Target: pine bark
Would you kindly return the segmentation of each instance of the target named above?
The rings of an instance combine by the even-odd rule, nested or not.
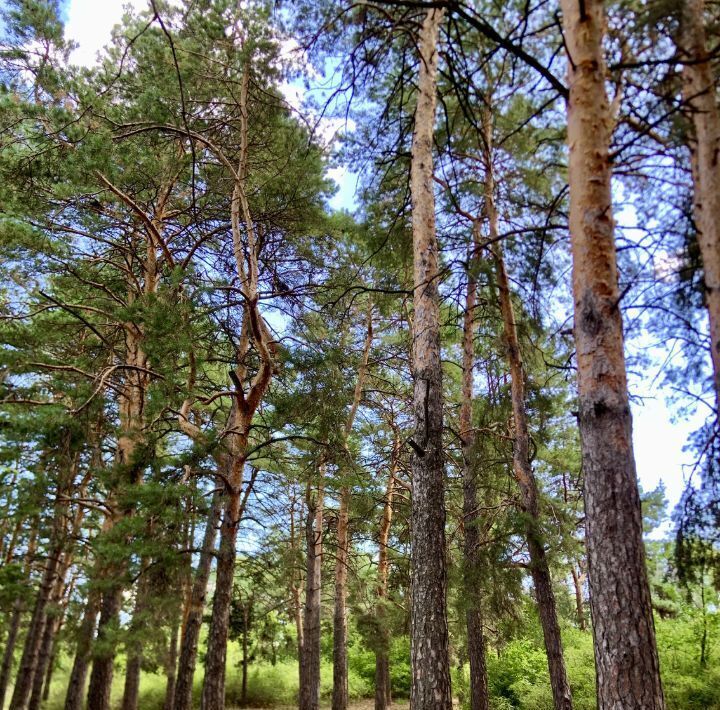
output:
[[[38,590],[31,618],[26,634],[25,642],[11,701],[11,707],[15,710],[26,710],[30,701],[34,678],[37,670],[47,617],[47,610],[57,578],[63,549],[62,542],[60,538],[63,533],[60,518],[64,513],[66,506],[57,505],[52,545]]]
[[[205,674],[201,699],[201,710],[224,710],[225,698],[225,672],[227,643],[234,574],[237,529],[240,517],[240,491],[226,491],[222,523],[220,530],[220,543],[217,557],[216,576],[216,585],[213,601],[205,666]],[[235,461],[233,465],[245,465]]]
[[[299,660],[299,710],[318,710],[319,706],[320,677],[321,607],[323,540],[323,518],[324,468],[321,464],[319,473],[320,479],[316,496],[312,496],[310,484],[308,488],[306,506],[307,510],[306,529],[306,587],[304,613],[302,654]]]
[[[92,589],[89,593],[81,624],[78,633],[75,656],[69,680],[65,699],[64,710],[82,710],[83,698],[89,665],[92,645],[97,619],[100,597],[99,593]]]
[[[470,671],[470,710],[489,710],[489,698],[482,610],[482,597],[477,577],[480,572],[478,551],[480,542],[478,503],[476,475],[473,465],[473,451],[476,443],[472,420],[475,313],[477,302],[477,289],[476,278],[473,272],[477,265],[477,240],[474,233],[468,269],[463,330],[463,352],[462,399],[460,413],[460,433],[462,442],[463,468],[464,589],[466,609],[466,624],[468,644],[468,656]]]
[[[632,442],[632,428],[627,387],[611,196],[611,164],[609,155],[612,121],[605,85],[605,65],[602,47],[605,25],[603,1],[587,0],[581,5],[573,0],[562,0],[564,30],[569,58],[568,130],[570,205],[569,219],[573,260],[574,330],[578,370],[579,414],[584,482],[589,587],[593,627],[599,710],[663,710],[664,705],[642,534],[642,521]]]
[[[710,54],[708,50],[704,16],[705,0],[683,0],[683,6],[680,54],[689,60],[683,67],[684,90],[683,95],[691,117],[694,135],[691,144],[694,191],[693,210],[703,268],[706,304],[709,318],[711,353],[716,404],[720,410],[720,159],[720,114],[718,110],[716,84]]]
[[[416,710],[449,710],[452,706],[446,600],[446,571],[443,434],[443,409],[439,322],[438,247],[435,226],[435,207],[433,179],[433,144],[438,56],[438,34],[443,15],[442,9],[429,9],[425,15],[419,37],[420,58],[417,102],[412,147],[410,184],[411,188],[414,276],[414,303],[412,364],[414,383],[413,403],[415,423],[413,465],[411,565],[412,569],[411,634],[411,706]]]
[[[192,710],[192,701],[193,681],[200,633],[209,577],[212,564],[223,500],[222,496],[216,492],[213,497],[206,524],[201,551],[192,586],[186,617],[184,621],[177,675],[174,710]]]
[[[114,671],[115,647],[113,638],[119,622],[119,617],[122,604],[123,589],[119,585],[114,585],[103,593],[98,623],[98,627],[95,647],[92,653],[92,667],[87,696],[87,705],[90,710],[110,710],[110,698],[112,682]]]
[[[23,613],[23,601],[20,596],[14,602],[4,649],[2,664],[0,668],[0,710],[4,707],[4,702],[11,673],[14,656],[15,647]]]

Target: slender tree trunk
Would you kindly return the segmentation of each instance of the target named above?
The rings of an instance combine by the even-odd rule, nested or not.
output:
[[[51,600],[52,592],[55,584],[62,553],[62,543],[58,540],[53,543],[38,590],[29,626],[27,630],[24,648],[17,675],[10,707],[14,710],[26,710],[30,699],[34,679],[38,664],[47,617],[47,607]],[[56,537],[60,534],[56,529]]]
[[[347,583],[350,547],[349,512],[351,493],[350,487],[346,483],[341,487],[337,529],[337,544],[335,574],[334,623],[333,646],[333,685],[332,706],[333,710],[346,710],[348,703],[347,628]],[[367,326],[362,358],[359,368],[351,407],[343,430],[344,452],[349,465],[351,457],[347,442],[352,430],[356,414],[361,402],[373,337],[372,314],[372,303],[368,303]]]
[[[65,579],[72,560],[72,556],[68,555],[59,574],[52,600],[52,608],[48,610],[42,641],[38,657],[38,662],[33,683],[31,698],[28,706],[29,710],[39,710],[43,701],[49,694],[49,686],[54,658],[55,641],[62,625],[65,608],[63,600],[67,594],[71,594],[74,583],[73,579],[66,587]]]
[[[375,710],[385,710],[391,703],[391,692],[389,658],[390,637],[385,620],[388,591],[389,567],[388,549],[393,513],[393,500],[400,445],[399,438],[396,432],[391,457],[390,468],[384,501],[383,510],[379,533],[379,540],[378,579],[376,613],[378,639],[376,640],[375,697]]]
[[[28,710],[39,710],[42,700],[45,677],[48,670],[55,636],[59,626],[59,621],[54,610],[46,618],[46,620],[43,631],[43,635],[38,656],[38,664],[34,675],[31,695],[28,705]]]
[[[93,638],[95,630],[100,599],[100,594],[95,590],[90,590],[78,634],[75,656],[65,699],[64,710],[82,710],[83,699],[89,664]]]
[[[468,643],[468,657],[470,669],[470,710],[489,710],[489,699],[482,608],[482,600],[478,578],[479,570],[478,550],[480,541],[476,473],[473,465],[475,441],[472,417],[473,389],[475,312],[477,299],[477,286],[473,271],[477,262],[477,240],[474,227],[473,242],[469,263],[463,331],[463,360],[462,399],[460,413],[460,433],[462,442],[463,464],[464,591],[466,610],[466,623]]]
[[[244,603],[243,606],[243,622],[242,645],[242,668],[241,691],[241,705],[244,706],[247,704],[247,690],[248,668],[248,628],[249,620],[248,605]]]
[[[720,410],[720,162],[717,157],[720,150],[720,114],[718,110],[716,84],[707,43],[704,15],[705,0],[683,0],[682,33],[679,50],[690,61],[683,66],[684,98],[691,115],[694,132],[694,140],[691,144],[694,188],[694,199],[693,204],[698,243],[703,265],[706,303],[709,317],[712,365],[717,406]]]
[[[298,549],[296,538],[295,507],[296,499],[294,495],[291,502],[290,519],[290,543],[292,552],[293,566],[290,586],[296,630],[297,638],[298,658],[302,660],[303,654],[304,632],[300,588],[302,579],[297,566],[298,560],[296,556]]]
[[[207,519],[201,551],[191,590],[187,614],[184,622],[178,666],[174,710],[192,710],[192,701],[193,681],[202,619],[217,534],[217,528],[220,518],[223,500],[222,496],[216,492],[213,498]]]
[[[602,47],[605,23],[602,0],[562,0],[565,40],[570,58],[568,117],[570,207],[569,219],[573,259],[574,327],[578,369],[579,415],[583,467],[590,598],[594,636],[598,710],[663,710],[664,705],[642,534],[642,521],[632,442],[632,427],[628,396],[614,237],[609,149],[612,121],[605,86],[605,65]]]
[[[425,16],[419,38],[420,62],[417,103],[412,144],[411,176],[412,220],[414,264],[413,364],[415,433],[413,443],[412,540],[411,551],[412,583],[411,620],[411,706],[416,710],[449,710],[452,706],[446,600],[447,579],[445,537],[444,468],[442,439],[443,425],[442,376],[439,323],[438,248],[435,226],[435,207],[433,177],[433,140],[436,103],[436,84],[438,57],[438,34],[444,12],[440,9],[429,9]]]
[[[205,673],[201,701],[201,710],[224,710],[225,694],[225,672],[227,643],[235,564],[236,540],[240,514],[240,489],[226,492],[225,504],[220,532],[220,542],[216,572],[216,586],[214,594],[205,665]],[[242,466],[245,462],[234,462],[234,466]]]
[[[257,470],[253,469],[243,491],[243,473],[245,466],[244,454],[228,456],[228,471],[223,518],[220,530],[220,544],[216,572],[216,584],[209,630],[205,669],[205,675],[201,699],[201,710],[225,710],[225,681],[226,657],[235,565],[235,559],[237,531],[256,478]],[[235,451],[246,451],[249,420],[241,418],[235,420],[242,434],[234,445]]]
[[[578,624],[580,630],[585,631],[587,627],[585,618],[581,576],[578,572],[574,564],[572,565],[571,571],[575,593],[576,609]]]
[[[307,557],[306,588],[304,618],[303,655],[300,659],[299,673],[300,677],[299,700],[299,710],[319,710],[320,672],[320,652],[321,630],[320,626],[323,542],[323,516],[324,466],[320,466],[320,478],[316,498],[312,498],[308,484],[307,503],[306,537]]]
[[[126,646],[126,668],[122,704],[122,710],[137,710],[138,706],[142,659],[142,643],[132,636],[138,633],[142,623],[141,619],[145,609],[145,581],[142,577],[138,582],[137,594],[132,619],[130,623],[130,641]]]
[[[544,639],[555,710],[572,710],[572,698],[565,667],[560,629],[549,567],[542,537],[538,489],[530,458],[530,439],[525,400],[525,377],[509,283],[499,236],[497,213],[494,203],[494,181],[492,171],[491,154],[487,155],[486,178],[486,207],[489,217],[493,256],[495,261],[500,304],[503,322],[506,351],[511,377],[511,395],[514,427],[513,470],[521,492],[521,502],[525,519],[525,531],[530,559],[530,566]],[[489,129],[485,146],[491,146],[491,131]]]
[[[14,652],[23,612],[23,601],[20,596],[14,602],[7,634],[0,673],[0,710],[4,709],[4,701],[11,673],[14,656]]]
[[[349,514],[350,492],[349,487],[345,486],[341,489],[337,528],[337,542],[335,574],[334,624],[333,629],[333,681],[332,710],[346,710],[348,702],[347,632],[347,612],[346,608],[348,567],[349,559]]]
[[[164,710],[174,710],[175,704],[176,675],[178,656],[178,644],[180,620],[179,616],[174,622],[171,630],[166,667],[166,686],[165,697],[163,706]]]

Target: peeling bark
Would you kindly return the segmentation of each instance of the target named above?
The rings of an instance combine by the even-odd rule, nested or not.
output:
[[[569,218],[573,260],[574,330],[578,369],[579,415],[583,467],[590,598],[593,626],[599,710],[663,710],[664,705],[642,534],[642,521],[632,442],[632,427],[627,388],[611,197],[611,164],[608,155],[613,122],[605,87],[605,66],[602,46],[605,24],[603,1],[586,0],[582,6],[572,0],[562,0],[564,31],[570,58],[568,120],[570,209]]]

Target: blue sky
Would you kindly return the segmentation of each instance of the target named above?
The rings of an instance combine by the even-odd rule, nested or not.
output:
[[[692,454],[682,451],[690,434],[702,424],[706,412],[696,412],[695,416],[673,422],[676,411],[667,405],[666,398],[669,393],[663,390],[654,370],[650,368],[644,372],[642,378],[631,376],[630,386],[632,394],[643,399],[643,404],[633,403],[635,449],[638,474],[642,487],[647,490],[655,488],[660,480],[664,481],[671,507],[677,502],[682,492],[685,479],[692,463]],[[112,27],[121,19],[125,4],[142,10],[148,6],[146,0],[67,0],[65,7],[67,35],[79,44],[71,59],[78,64],[90,65],[94,62],[96,54],[109,40]],[[339,184],[340,190],[330,203],[336,209],[351,205],[355,187],[355,177],[339,166],[329,173]],[[297,94],[298,85],[287,86],[288,100],[292,102],[303,98]],[[659,364],[664,358],[663,349],[653,345],[652,354]]]

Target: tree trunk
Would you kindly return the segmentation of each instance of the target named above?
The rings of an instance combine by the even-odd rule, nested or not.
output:
[[[396,432],[391,456],[390,469],[386,490],[378,540],[379,546],[377,598],[376,611],[377,634],[375,654],[376,658],[375,681],[375,710],[385,710],[391,704],[391,690],[389,660],[390,637],[385,620],[388,591],[389,566],[388,547],[393,515],[393,502],[395,482],[395,475],[397,470],[400,442]]]
[[[202,547],[192,586],[187,613],[184,623],[178,667],[174,710],[192,710],[192,701],[193,681],[204,606],[217,535],[217,529],[224,499],[217,491],[213,497],[207,520]]]
[[[142,642],[136,637],[144,623],[143,617],[147,602],[146,595],[148,594],[146,576],[141,576],[137,583],[136,598],[129,631],[130,638],[126,646],[126,668],[122,704],[122,710],[137,710],[138,706],[142,659]],[[141,563],[141,570],[146,567],[146,560]]]
[[[489,699],[482,608],[482,599],[477,576],[480,572],[478,551],[480,542],[476,474],[473,466],[475,441],[475,434],[472,422],[475,313],[477,298],[477,288],[474,272],[477,262],[477,240],[474,227],[467,279],[466,299],[463,330],[463,358],[462,399],[460,413],[460,434],[462,443],[463,465],[464,590],[466,610],[466,623],[468,643],[468,656],[470,671],[470,710],[489,710]]]
[[[341,489],[337,528],[337,543],[335,573],[334,624],[333,639],[333,683],[332,710],[346,710],[348,702],[347,629],[347,583],[350,547],[349,512],[351,493],[346,481]],[[354,390],[353,399],[343,432],[344,452],[348,464],[352,463],[348,445],[348,439],[352,431],[354,419],[361,402],[373,337],[372,314],[372,302],[368,304],[367,321],[367,328],[362,357]]]
[[[26,635],[25,642],[11,702],[12,710],[26,710],[30,699],[34,679],[38,664],[47,618],[47,607],[50,602],[57,575],[62,553],[62,543],[57,539],[53,544],[50,554],[46,562],[45,568],[37,594],[33,611]],[[59,535],[57,528],[54,534]],[[57,515],[59,515],[60,505]]]
[[[337,548],[336,553],[335,576],[334,620],[333,633],[333,679],[332,710],[346,710],[348,702],[347,632],[347,613],[346,608],[348,567],[349,557],[349,534],[348,525],[350,490],[346,486],[341,489],[337,528]]]
[[[585,618],[581,576],[578,572],[574,564],[572,565],[571,571],[575,593],[576,609],[578,624],[580,630],[585,631],[587,627]]]
[[[0,668],[0,710],[4,709],[4,702],[11,673],[14,656],[14,652],[23,612],[23,600],[19,596],[14,603],[4,650],[2,664]]]
[[[494,180],[492,164],[492,129],[489,117],[486,121],[486,158],[485,203],[490,225],[489,234],[495,263],[507,358],[511,377],[511,399],[514,425],[513,470],[521,492],[521,503],[525,519],[525,530],[530,560],[530,566],[544,639],[555,710],[572,710],[572,698],[565,667],[560,629],[549,567],[542,537],[538,489],[530,458],[530,439],[525,396],[525,376],[509,282],[499,237],[498,218],[494,200]]]
[[[584,4],[562,0],[564,31],[569,57],[568,125],[570,206],[569,219],[573,258],[574,328],[578,370],[579,416],[583,467],[590,598],[593,625],[599,710],[662,710],[664,706],[642,534],[642,521],[632,442],[632,428],[627,389],[611,198],[611,165],[609,154],[611,115],[605,88],[605,66],[602,48],[605,20],[602,0],[585,0]]]
[[[248,629],[249,619],[248,606],[245,602],[243,605],[243,621],[242,644],[242,668],[241,691],[241,706],[245,706],[247,703],[247,689],[248,667]]]
[[[134,651],[128,655],[126,662],[126,669],[122,703],[122,710],[137,710],[138,706],[142,656]]]
[[[76,651],[65,699],[64,710],[82,710],[83,698],[93,639],[97,618],[100,596],[96,590],[90,590],[83,617],[78,633]]]
[[[224,710],[225,696],[225,673],[227,644],[234,575],[237,531],[240,517],[240,489],[226,491],[222,523],[220,530],[220,543],[216,571],[216,585],[213,601],[205,666],[205,672],[201,700],[201,710]],[[233,466],[244,466],[244,461],[236,461]]]
[[[303,652],[304,634],[300,588],[302,580],[302,576],[298,569],[296,554],[298,547],[296,539],[295,506],[296,500],[293,494],[290,512],[290,544],[292,552],[293,566],[290,583],[293,606],[292,612],[294,617],[297,637],[298,658],[302,660]]]
[[[303,652],[299,662],[300,687],[299,692],[299,710],[319,710],[320,672],[320,652],[321,630],[320,624],[323,544],[323,514],[324,470],[321,465],[317,495],[313,501],[310,492],[310,486],[308,484],[306,534],[307,562],[304,619]]]
[[[413,136],[410,184],[411,188],[414,267],[413,365],[415,434],[413,442],[412,541],[411,549],[412,585],[411,618],[411,706],[416,710],[449,710],[452,706],[446,601],[446,569],[444,489],[442,376],[439,327],[438,248],[435,226],[435,207],[433,177],[433,150],[439,29],[443,14],[442,9],[429,9],[425,16],[419,38],[420,62],[417,103]]]
[[[691,142],[694,190],[693,208],[699,248],[702,259],[706,302],[709,317],[711,352],[716,403],[720,410],[720,163],[717,158],[720,148],[720,113],[717,106],[716,84],[707,44],[704,16],[705,0],[683,0],[682,31],[680,53],[690,61],[683,66],[684,89],[683,96],[691,115],[694,132],[694,143]]]
[[[175,701],[176,675],[178,656],[178,641],[180,620],[179,617],[173,622],[169,643],[166,667],[166,686],[165,697],[163,706],[164,710],[174,710],[176,706]]]
[[[228,457],[224,467],[228,472],[225,495],[225,503],[220,531],[220,544],[216,572],[216,585],[209,631],[205,668],[205,675],[201,699],[201,710],[225,710],[225,684],[226,656],[234,577],[237,531],[256,479],[257,469],[252,469],[252,475],[246,483],[243,492],[243,473],[245,466],[245,456],[236,454]],[[246,451],[250,419],[240,418],[234,420],[242,432],[233,446],[235,451]]]
[[[122,604],[123,590],[120,586],[114,585],[103,593],[95,647],[92,654],[93,661],[87,698],[88,710],[110,710],[110,696],[114,669],[115,649],[115,636]]]
[[[31,696],[28,705],[28,710],[39,710],[42,700],[45,677],[48,670],[54,642],[55,636],[59,626],[58,619],[53,611],[50,615],[46,616],[46,620],[38,656],[38,661],[33,680]]]

